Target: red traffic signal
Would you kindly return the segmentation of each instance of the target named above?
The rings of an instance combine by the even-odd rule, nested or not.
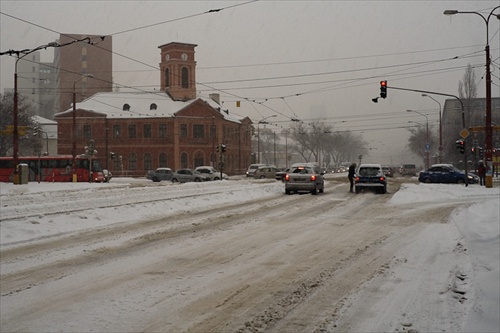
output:
[[[380,97],[385,99],[387,96],[387,81],[383,80],[385,81],[380,81]]]

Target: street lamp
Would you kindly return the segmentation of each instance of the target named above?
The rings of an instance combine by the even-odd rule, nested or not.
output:
[[[407,110],[407,112],[414,112],[423,116],[426,118],[426,137],[425,156],[425,168],[428,169],[430,165],[430,154],[429,149],[430,151],[429,142],[429,132],[428,119],[427,115],[426,115],[415,110]]]
[[[36,51],[50,47],[57,47],[60,45],[56,42],[52,42],[47,44],[39,46],[35,48],[30,50],[28,49],[20,51],[10,51],[6,53],[17,53],[17,58],[15,62],[14,81],[14,95],[13,108],[14,106],[13,115],[13,151],[14,173],[14,183],[19,185],[18,177],[18,173],[17,166],[19,163],[19,142],[18,119],[18,79],[17,68],[19,60]]]
[[[490,60],[489,33],[489,21],[492,15],[500,20],[500,14],[493,14],[494,11],[500,8],[500,6],[496,6],[498,7],[493,8],[487,17],[486,17],[479,13],[474,11],[445,10],[443,14],[445,15],[466,14],[476,14],[482,18],[486,25],[486,44],[485,48],[486,58],[486,103],[485,134],[485,156],[487,163],[491,163],[492,159],[492,151],[493,147],[492,140],[492,130],[491,107],[491,83]]]
[[[439,107],[439,153],[438,155],[439,163],[442,163],[442,153],[443,149],[442,134],[442,124],[441,107],[441,103],[435,99],[433,97],[426,94],[422,94],[423,97],[428,97],[437,103],[438,103]]]
[[[277,115],[272,115],[267,117],[266,117],[258,121],[258,132],[257,130],[258,136],[258,146],[257,159],[257,163],[260,163],[260,129],[259,125],[262,124],[268,124],[268,122],[266,120],[273,117],[277,117]]]
[[[72,181],[75,182],[77,181],[76,176],[76,83],[85,78],[93,78],[93,76],[89,74],[85,75],[83,75],[75,81],[73,83],[73,103],[72,124],[72,135],[73,139],[72,148],[72,166],[73,172]]]

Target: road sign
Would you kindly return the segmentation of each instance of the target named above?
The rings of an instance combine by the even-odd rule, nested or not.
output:
[[[464,140],[467,139],[467,138],[470,134],[470,132],[465,128],[461,130],[459,134],[460,134],[460,135]]]

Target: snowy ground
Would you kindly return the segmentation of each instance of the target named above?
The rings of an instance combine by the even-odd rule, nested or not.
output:
[[[421,212],[426,224],[417,228],[414,237],[400,238],[405,243],[374,249],[394,252],[391,258],[370,277],[366,277],[362,288],[353,290],[329,318],[324,314],[320,332],[426,331],[438,328],[443,331],[480,332],[498,332],[500,328],[500,189],[497,184],[489,189],[475,185],[471,186],[405,183],[386,200],[384,196],[352,195],[343,190],[341,195],[306,196],[284,196],[281,182],[252,181],[246,179],[207,183],[179,184],[162,183],[158,184],[135,179],[113,179],[110,184],[34,183],[24,185],[0,184],[0,276],[6,280],[22,277],[22,271],[28,272],[37,265],[52,265],[50,256],[56,261],[82,253],[115,246],[124,239],[112,238],[104,243],[96,243],[83,250],[85,246],[76,244],[60,253],[54,251],[48,256],[30,259],[33,253],[23,259],[22,252],[50,241],[89,234],[131,226],[122,232],[131,234],[129,240],[138,238],[138,222],[177,216],[178,226],[171,226],[172,230],[181,226],[183,213],[189,217],[190,224],[198,225],[206,222],[193,217],[202,212],[215,220],[219,214],[228,214],[223,207],[237,207],[241,215],[246,206],[260,205],[264,210],[276,200],[280,203],[267,214],[280,218],[280,210],[294,210],[285,203],[293,199],[293,207],[300,207],[299,199],[307,199],[305,208],[314,201],[328,208],[309,218],[325,225],[335,216],[335,210],[327,205],[333,200],[343,205],[338,211],[352,207],[358,202],[375,201],[373,214],[381,218],[396,211],[398,216],[391,218],[409,226],[419,222],[416,213]],[[15,318],[23,318],[21,308],[43,292],[20,286],[18,290],[8,288],[15,282],[2,282],[0,305],[2,316],[0,331],[63,331],[100,330],[119,331],[118,326],[88,326],[83,317],[73,320],[70,326],[65,326],[54,320],[56,314],[26,316],[26,326],[17,322]],[[200,332],[204,330],[180,325],[171,319],[165,326],[160,326],[160,321],[146,330],[143,325],[137,330],[169,332],[171,327]],[[268,323],[252,326],[254,331],[283,331],[291,327],[290,321],[272,326]],[[330,182],[330,194],[345,186],[334,178]],[[260,217],[249,208],[247,213],[250,219],[260,223]],[[138,309],[131,305],[128,310],[124,307],[125,319]],[[249,286],[242,288],[223,303],[228,303]],[[241,228],[253,230],[251,226],[241,222]],[[450,300],[450,293],[457,302],[444,306]],[[215,273],[214,281],[220,278],[222,269]],[[438,212],[431,217],[424,215],[426,211]],[[247,261],[242,251],[240,266]],[[186,242],[178,245],[179,249],[190,245]],[[215,237],[213,231],[202,238]],[[341,226],[350,221],[343,217]],[[302,308],[297,306],[288,316]],[[322,288],[329,287],[325,278]],[[327,214],[329,218],[323,221],[321,216]],[[454,269],[442,269],[451,265]],[[449,285],[443,285],[443,281],[449,281]],[[126,331],[136,331],[131,327]]]

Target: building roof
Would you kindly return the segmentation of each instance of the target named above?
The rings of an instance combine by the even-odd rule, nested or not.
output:
[[[175,117],[175,113],[187,107],[196,101],[201,100],[220,113],[225,120],[240,123],[241,121],[223,110],[220,105],[213,100],[209,98],[200,97],[196,99],[185,101],[177,101],[172,99],[165,93],[156,91],[150,92],[100,92],[76,104],[76,109],[90,111],[104,115],[109,119],[128,118],[156,118]],[[73,107],[65,111],[57,113],[55,116],[67,114],[72,112]],[[128,104],[128,108],[123,107]]]

